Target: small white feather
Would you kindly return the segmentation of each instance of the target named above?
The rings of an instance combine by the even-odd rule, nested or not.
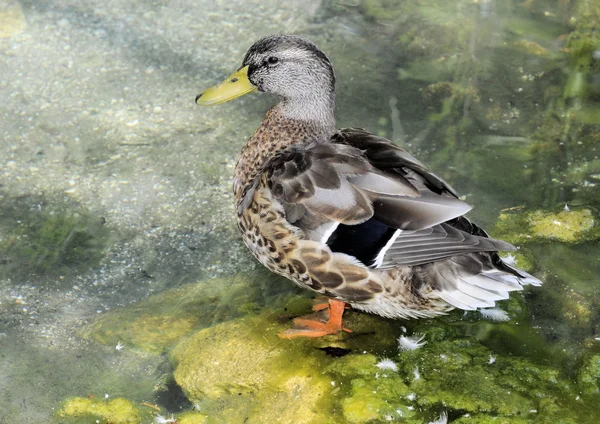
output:
[[[401,351],[415,350],[427,344],[427,342],[423,340],[425,335],[416,334],[410,337],[401,336],[397,339],[398,341],[398,346]]]
[[[499,308],[488,308],[484,309],[480,309],[479,311],[483,318],[495,321],[501,322],[510,320],[510,317],[507,312]]]
[[[502,261],[507,264],[512,266],[515,265],[516,265],[516,257],[513,255],[509,253],[502,257]]]
[[[392,360],[387,358],[384,358],[375,365],[380,369],[385,370],[398,371],[398,367],[397,366]]]
[[[420,372],[418,367],[415,367],[413,371],[414,380],[412,381],[416,381],[420,380],[421,377]]]

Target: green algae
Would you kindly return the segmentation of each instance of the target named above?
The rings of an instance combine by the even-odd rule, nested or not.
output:
[[[57,273],[72,270],[80,271],[98,265],[104,254],[109,242],[109,230],[104,226],[101,218],[93,216],[87,209],[75,204],[59,202],[51,204],[41,199],[25,197],[17,199],[7,199],[0,210],[0,246],[0,255],[3,265],[2,272],[43,273]]]
[[[82,336],[100,343],[115,346],[119,343],[155,354],[164,353],[186,336],[199,329],[255,311],[267,302],[277,304],[291,293],[297,292],[296,288],[265,270],[260,270],[225,278],[219,278],[186,285],[151,296],[147,300],[107,312],[79,331]],[[288,301],[287,305],[293,313],[310,303],[309,299],[293,298],[296,302]]]
[[[551,399],[551,402],[565,405],[569,398],[574,399],[576,392],[556,368],[535,364],[524,359],[506,357],[496,354],[483,346],[474,339],[462,338],[431,343],[418,350],[400,353],[399,360],[400,372],[410,381],[409,388],[415,395],[415,401],[421,408],[441,403],[450,409],[464,413],[512,418],[526,417],[532,422],[541,422],[554,414],[553,411],[545,409],[539,399]],[[576,414],[564,413],[563,417],[576,416]]]
[[[175,415],[177,422],[177,424],[207,424],[208,420],[207,416],[197,412],[190,411]]]
[[[207,419],[206,415],[195,411],[187,411],[177,414],[168,414],[162,415],[156,411],[157,407],[149,404],[138,405],[126,398],[120,397],[108,400],[85,397],[72,397],[63,401],[62,405],[59,410],[55,413],[55,417],[62,423],[68,424],[89,423],[91,422],[103,424],[140,424],[157,421],[157,417],[161,416],[166,419],[174,419],[176,424],[207,424]]]
[[[95,398],[74,397],[64,400],[62,407],[55,414],[58,418],[62,418],[69,422],[75,423],[76,422],[98,422],[104,424],[140,424],[144,420],[148,420],[151,416],[148,412],[143,410],[128,399],[120,397],[108,400]]]
[[[441,405],[455,417],[468,414],[484,419],[526,419],[533,423],[556,418],[559,410],[570,407],[578,391],[555,366],[543,365],[521,357],[512,357],[487,348],[479,338],[466,335],[462,329],[433,319],[416,324],[415,328],[425,331],[428,343],[420,349],[395,353],[397,346],[381,349],[377,344],[379,328],[384,334],[399,330],[393,321],[370,320],[371,332],[364,332],[370,315],[348,312],[347,326],[353,328],[351,322],[357,317],[368,317],[358,334],[344,334],[313,340],[283,340],[277,335],[287,327],[278,321],[281,312],[271,311],[230,321],[200,331],[178,345],[171,354],[176,379],[190,399],[201,404],[211,422],[262,422],[266,419],[283,422],[292,415],[296,422],[330,422],[373,423],[400,420],[417,423],[439,414]],[[349,353],[341,357],[326,355],[323,350],[324,343],[344,349]],[[376,366],[383,352],[395,362],[398,371]],[[563,413],[563,419],[578,419],[577,413]],[[562,405],[557,411],[552,405]],[[275,403],[279,412],[273,413]],[[284,414],[293,410],[293,415]]]
[[[583,208],[575,210],[552,212],[539,210],[527,211],[516,213],[501,213],[496,224],[490,231],[495,237],[500,238],[514,244],[522,244],[535,242],[556,241],[567,243],[581,243],[598,239],[600,231],[596,224],[597,220],[592,210],[587,208]]]
[[[375,355],[367,353],[360,354],[351,354],[335,360],[326,368],[335,379],[336,387],[340,388],[335,395],[340,401],[344,418],[350,423],[360,423],[401,418],[407,420],[413,418],[416,414],[403,398],[411,392],[396,371],[388,369],[381,369],[377,367],[378,360]]]
[[[525,271],[531,273],[538,269],[537,259],[535,257],[530,251],[524,250],[519,250],[519,251],[507,253],[501,253],[500,256],[504,259],[512,259],[516,267]]]
[[[571,381],[561,372],[560,363],[565,360],[563,355],[548,348],[531,324],[524,298],[517,293],[498,305],[510,315],[510,323],[483,322],[478,312],[455,311],[439,319],[401,322],[352,311],[345,312],[345,325],[354,331],[316,339],[285,340],[278,335],[290,326],[290,318],[310,311],[310,300],[303,296],[286,296],[266,309],[262,307],[265,302],[256,296],[256,282],[238,276],[230,282],[220,279],[182,287],[151,297],[145,306],[133,305],[146,313],[157,308],[155,318],[163,314],[174,319],[172,313],[181,308],[182,316],[203,315],[179,333],[177,324],[165,324],[164,328],[173,327],[176,335],[156,334],[157,339],[163,337],[169,341],[150,349],[133,336],[127,340],[119,323],[122,319],[130,326],[136,321],[121,311],[112,318],[101,322],[100,333],[126,341],[133,346],[162,353],[175,345],[168,356],[174,368],[173,377],[191,402],[197,405],[203,414],[188,410],[189,419],[209,424],[223,422],[238,423],[287,422],[310,423],[380,423],[394,421],[420,423],[435,419],[442,411],[460,422],[546,422],[560,418],[565,422],[586,422],[578,412],[572,412],[579,390],[596,397],[595,362],[585,361],[577,372],[578,381]],[[404,332],[425,334],[427,344],[419,350],[398,352],[396,338]],[[238,305],[232,314],[214,314],[219,305]],[[394,362],[398,370],[377,366],[385,357]],[[118,331],[113,334],[108,328],[117,324]],[[212,298],[211,302],[200,300],[203,296]],[[157,323],[143,321],[150,324],[149,330]],[[135,324],[136,331],[143,329]]]
[[[244,415],[251,422],[266,422],[274,419],[278,422],[318,422],[325,418],[317,407],[331,388],[327,378],[318,372],[319,360],[326,355],[322,352],[310,354],[311,349],[306,343],[292,344],[276,335],[286,328],[280,324],[255,317],[247,317],[202,330],[181,343],[170,354],[175,367],[174,378],[193,402],[203,402],[203,409],[220,417],[219,422],[242,422]],[[237,407],[217,411],[219,402],[234,403]],[[241,404],[236,398],[246,401]]]
[[[594,355],[589,355],[583,359],[583,364],[579,370],[577,377],[577,382],[583,394],[589,395],[594,394],[600,394],[600,357],[599,353]]]

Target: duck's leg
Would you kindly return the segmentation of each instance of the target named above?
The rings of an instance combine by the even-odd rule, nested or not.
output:
[[[279,335],[284,338],[309,337],[319,337],[337,333],[341,331],[351,332],[352,331],[342,326],[342,317],[345,307],[345,303],[337,300],[329,299],[328,303],[317,303],[312,309],[323,313],[315,314],[311,314],[304,317],[295,318],[293,327]],[[326,316],[327,321],[318,318],[324,315]]]

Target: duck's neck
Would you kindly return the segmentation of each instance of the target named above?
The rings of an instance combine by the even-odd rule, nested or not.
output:
[[[235,169],[234,180],[234,190],[236,203],[240,202],[246,188],[251,184],[258,173],[262,171],[265,162],[272,157],[279,151],[291,145],[309,142],[327,142],[336,131],[334,113],[335,99],[332,95],[325,107],[322,98],[319,104],[305,101],[310,99],[305,99],[301,102],[295,102],[283,100],[268,111],[264,119],[254,134],[244,145]]]
[[[275,107],[283,117],[288,119],[299,120],[307,122],[311,122],[319,125],[324,129],[335,131],[335,93],[332,91],[325,96],[308,93],[304,96],[300,98],[288,99],[284,99],[279,103]]]

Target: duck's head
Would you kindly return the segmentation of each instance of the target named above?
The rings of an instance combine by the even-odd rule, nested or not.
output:
[[[283,108],[297,114],[299,109],[326,107],[333,109],[335,76],[331,63],[325,54],[311,41],[296,36],[286,35],[271,35],[258,40],[246,53],[241,67],[223,82],[202,92],[196,99],[197,104],[205,106],[223,103],[256,90],[276,94],[283,98]]]

